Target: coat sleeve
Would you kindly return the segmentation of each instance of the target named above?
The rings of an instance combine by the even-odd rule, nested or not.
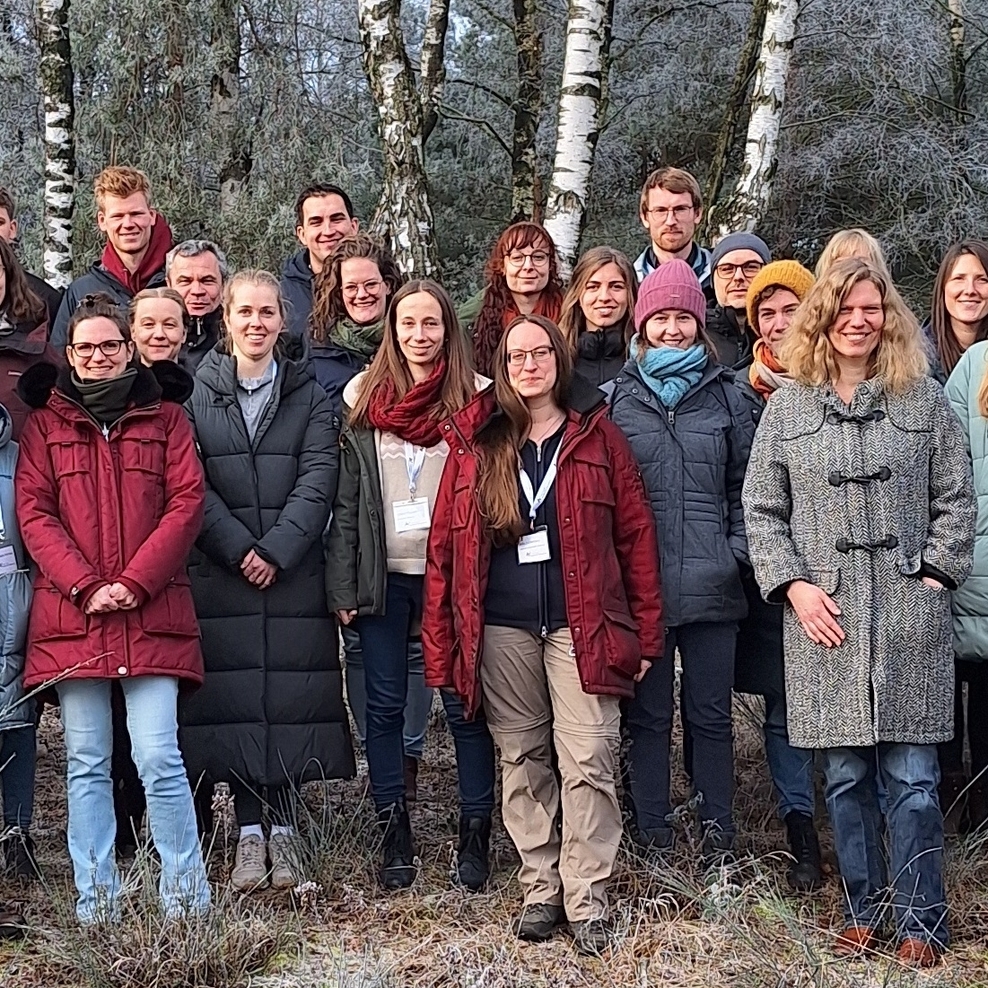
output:
[[[460,458],[451,454],[447,459],[442,475],[434,507],[427,548],[423,595],[422,639],[425,669],[425,682],[427,686],[443,688],[453,685],[453,646],[455,638],[452,603],[453,545],[453,514],[455,499],[455,487],[460,468]]]
[[[729,514],[729,543],[734,556],[743,566],[750,564],[742,501],[742,490],[755,430],[755,423],[750,404],[744,399],[739,390],[732,385],[727,390],[731,421],[728,437],[728,457],[726,477]]]
[[[64,355],[64,351],[67,341],[67,329],[69,321],[78,304],[77,293],[74,286],[70,284],[63,296],[52,328],[49,343],[60,355]]]
[[[164,487],[164,511],[154,531],[137,550],[118,579],[126,585],[143,593],[145,602],[160,594],[170,579],[182,569],[202,526],[204,512],[205,490],[202,466],[196,453],[192,427],[178,406],[167,405],[166,431],[168,438],[165,452]]]
[[[614,516],[613,538],[616,553],[624,578],[624,584],[631,614],[637,625],[642,657],[655,660],[663,655],[664,649],[660,567],[657,536],[654,519],[640,469],[627,439],[618,427],[608,420],[602,420],[601,424],[612,467],[612,481],[617,509]]]
[[[358,576],[357,557],[359,537],[358,526],[360,507],[360,467],[358,455],[352,445],[352,437],[344,430],[340,441],[339,476],[326,543],[326,590],[328,607],[332,611],[357,609],[357,586]]]
[[[339,421],[328,398],[318,385],[313,384],[313,399],[298,459],[298,467],[295,485],[275,523],[255,545],[258,554],[282,569],[291,569],[299,564],[312,545],[322,538],[336,493],[339,473]]]
[[[16,514],[25,547],[44,575],[68,599],[72,599],[73,587],[81,591],[75,601],[80,607],[96,588],[106,583],[85,557],[63,524],[59,513],[57,484],[41,424],[42,414],[35,412],[29,416],[20,438],[20,446],[15,475]]]
[[[931,416],[933,425],[929,467],[930,487],[930,518],[926,544],[922,554],[921,573],[944,581],[948,589],[956,589],[970,574],[973,564],[973,557],[976,509],[970,453],[961,423],[938,385],[934,390],[934,408]]]
[[[797,580],[811,581],[809,568],[797,549],[791,530],[792,499],[788,468],[782,457],[781,417],[785,414],[780,399],[776,396],[769,401],[755,435],[742,492],[748,549],[758,585],[765,600],[774,603],[783,603],[788,585]]]

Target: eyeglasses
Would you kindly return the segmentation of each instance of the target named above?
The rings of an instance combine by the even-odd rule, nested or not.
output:
[[[374,280],[356,284],[347,284],[341,287],[342,293],[345,298],[352,301],[357,298],[361,291],[370,295],[377,295],[384,286],[384,282],[380,280]]]
[[[731,280],[735,277],[737,272],[741,272],[747,278],[752,278],[761,270],[764,265],[762,261],[747,261],[742,264],[722,263],[718,264],[714,269],[716,274],[720,277],[726,280]]]
[[[122,348],[127,344],[123,339],[111,339],[96,344],[85,342],[74,344],[68,344],[67,347],[72,350],[75,354],[83,359],[87,359],[92,357],[98,348],[105,357],[113,357],[119,354]]]
[[[525,264],[526,260],[530,260],[534,267],[542,267],[548,264],[551,255],[544,251],[536,251],[524,252],[520,250],[515,250],[510,253],[505,255],[505,260],[509,262],[513,267],[522,268]]]
[[[685,220],[688,215],[694,212],[694,207],[684,205],[680,205],[675,207],[655,207],[645,210],[647,214],[660,221],[666,221],[671,215],[674,220],[679,221]]]
[[[542,346],[529,350],[512,350],[507,352],[507,361],[510,366],[515,367],[523,367],[529,354],[540,365],[548,362],[554,353],[554,348],[551,346]]]

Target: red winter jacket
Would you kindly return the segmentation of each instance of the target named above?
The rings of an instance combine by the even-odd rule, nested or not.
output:
[[[23,432],[15,478],[16,509],[24,543],[38,567],[29,624],[25,684],[33,687],[58,677],[107,678],[142,675],[169,675],[199,683],[204,675],[198,628],[185,563],[203,520],[204,480],[190,425],[180,403],[192,393],[191,378],[177,366],[164,362],[138,370],[127,413],[110,428],[108,438],[84,409],[67,369],[41,363],[24,374],[18,387],[22,398],[33,408]],[[98,588],[110,582],[122,582],[139,597],[137,609],[87,615],[83,605]]]
[[[657,660],[664,651],[657,537],[640,471],[625,437],[604,415],[603,394],[588,385],[581,401],[574,395],[560,449],[555,490],[568,620],[584,692],[632,697],[641,657]],[[467,719],[475,716],[480,702],[479,671],[483,640],[483,609],[491,552],[475,495],[478,467],[475,438],[500,416],[491,387],[442,426],[450,448],[432,518],[425,575],[422,631],[426,681],[429,686],[452,688],[464,699]]]

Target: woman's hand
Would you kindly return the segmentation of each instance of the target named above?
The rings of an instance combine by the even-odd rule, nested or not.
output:
[[[111,585],[106,584],[93,593],[89,598],[85,605],[84,610],[86,614],[93,614],[106,613],[120,609],[120,604],[115,600],[111,594]]]
[[[267,589],[275,580],[278,567],[274,564],[263,560],[252,548],[245,557],[241,565],[241,569],[246,579],[260,590]]]
[[[798,580],[789,585],[787,595],[805,633],[813,642],[828,648],[839,646],[845,639],[845,634],[836,618],[842,613],[839,605],[819,587],[805,581]]]
[[[921,582],[929,588],[937,590],[945,590],[944,584],[931,577],[925,576],[921,578]]]
[[[335,612],[339,620],[344,626],[348,626],[354,619],[357,615],[357,610],[342,610],[342,609]]]
[[[633,678],[636,683],[641,682],[645,675],[652,666],[651,660],[641,658],[639,671]]]
[[[116,602],[119,609],[124,610],[128,610],[136,608],[138,604],[137,596],[122,583],[117,582],[110,585],[108,589],[109,596]]]

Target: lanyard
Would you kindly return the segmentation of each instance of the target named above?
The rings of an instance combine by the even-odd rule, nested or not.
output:
[[[0,542],[6,542],[6,531],[5,522],[3,514],[2,503],[0,503]]]
[[[557,463],[562,443],[560,439],[537,493],[533,491],[533,485],[531,479],[523,465],[519,465],[519,479],[524,495],[530,506],[529,513],[530,522],[534,523],[538,510],[545,501],[555,481],[557,472]]]
[[[412,444],[406,441],[404,445],[404,453],[409,486],[410,497],[414,497],[418,480],[423,468],[427,449]]]

